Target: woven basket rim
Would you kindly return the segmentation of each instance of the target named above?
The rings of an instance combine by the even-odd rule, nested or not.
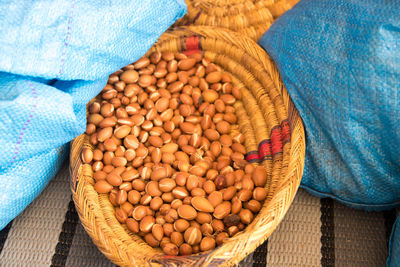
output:
[[[276,88],[280,89],[285,107],[287,107],[289,113],[288,117],[293,120],[292,124],[293,130],[291,134],[296,134],[291,139],[290,147],[286,150],[293,160],[288,162],[287,171],[281,174],[293,179],[287,179],[288,182],[278,186],[282,186],[274,197],[285,199],[285,205],[274,207],[277,211],[277,214],[271,214],[270,223],[270,233],[258,238],[257,244],[253,242],[250,249],[242,248],[242,251],[238,251],[237,257],[229,259],[220,258],[221,263],[225,266],[229,266],[238,262],[264,241],[277,226],[283,217],[290,205],[299,186],[304,164],[304,153],[305,149],[304,136],[304,129],[299,115],[290,114],[290,109],[295,109],[284,86],[280,79],[278,71],[265,52],[249,39],[241,36],[228,30],[210,27],[200,27],[193,26],[177,28],[167,32],[160,38],[159,42],[154,45],[152,49],[158,49],[160,42],[167,41],[178,32],[182,35],[192,36],[198,36],[202,38],[211,39],[208,34],[212,35],[217,41],[219,36],[221,39],[230,40],[237,45],[239,42],[242,49],[248,49],[257,50],[256,54],[264,55],[264,59],[260,60],[259,65],[263,67],[269,74]],[[111,245],[115,245],[119,248],[125,247],[128,251],[130,245],[128,240],[123,241],[119,240],[104,240],[105,237],[115,236],[114,229],[117,233],[119,229],[116,230],[104,223],[106,220],[102,212],[94,214],[94,210],[100,209],[102,204],[101,198],[98,205],[88,198],[98,198],[97,193],[93,193],[93,186],[89,183],[85,184],[84,188],[78,188],[83,195],[84,200],[76,194],[77,186],[77,182],[93,179],[85,176],[85,173],[90,173],[90,165],[82,165],[79,158],[80,151],[85,141],[84,136],[80,136],[73,141],[71,152],[71,172],[72,176],[71,185],[74,201],[79,215],[86,230],[103,253],[117,264],[126,265],[134,264],[135,256],[126,251],[122,253],[118,252],[112,253],[109,248]],[[187,258],[199,259],[199,254],[203,259],[211,255],[215,257],[217,249],[213,251],[206,253],[197,254]],[[168,257],[163,256],[159,253],[159,258],[161,262]],[[143,262],[149,265],[157,262]],[[145,249],[147,245],[143,245],[143,249]],[[212,265],[218,265],[215,261]],[[115,244],[108,244],[114,241]],[[221,253],[217,254],[221,257]]]

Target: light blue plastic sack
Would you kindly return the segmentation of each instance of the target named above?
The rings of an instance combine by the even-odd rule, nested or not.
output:
[[[388,209],[400,204],[400,123],[400,1],[333,0],[335,1],[302,0],[291,10],[278,19],[259,41],[276,63],[288,91],[303,119],[306,131],[306,158],[302,186],[318,196],[334,198],[348,205],[369,210]]]
[[[134,62],[145,53],[165,30],[187,11],[183,0],[80,1],[44,0],[0,1],[0,115],[0,185],[0,229],[21,212],[41,191],[56,172],[68,153],[68,142],[85,131],[86,119],[86,103],[101,91],[106,83],[109,74],[130,63]]]

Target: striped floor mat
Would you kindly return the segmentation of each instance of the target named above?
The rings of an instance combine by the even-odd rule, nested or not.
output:
[[[330,199],[319,199],[312,196],[300,189],[294,201],[285,218],[270,238],[238,265],[247,267],[286,266],[385,266],[389,235],[396,216],[395,211],[369,213],[348,208]],[[64,165],[58,174],[35,201],[0,233],[0,266],[65,266],[76,267],[97,266],[102,267],[115,266],[102,255],[81,226],[72,201],[69,189],[69,179],[68,166]]]

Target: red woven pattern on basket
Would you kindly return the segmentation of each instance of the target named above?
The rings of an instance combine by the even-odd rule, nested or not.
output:
[[[272,159],[275,154],[283,152],[283,145],[290,140],[290,128],[288,120],[284,120],[281,124],[281,126],[278,126],[272,129],[271,134],[271,139],[266,139],[260,142],[258,146],[258,151],[251,151],[246,154],[245,159],[249,162],[259,162],[263,161],[267,159]]]
[[[199,38],[200,37],[196,36],[185,37],[184,43],[185,51],[184,49],[183,53],[188,56],[195,53],[200,53],[201,51],[199,42]]]

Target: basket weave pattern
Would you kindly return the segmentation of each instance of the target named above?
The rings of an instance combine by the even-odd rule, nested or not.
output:
[[[240,88],[242,93],[242,101],[237,101],[234,105],[238,119],[238,126],[235,130],[245,134],[246,159],[256,164],[260,164],[266,168],[268,175],[266,187],[268,193],[267,198],[260,212],[246,229],[213,250],[209,252],[177,257],[163,255],[162,250],[152,248],[139,237],[128,231],[125,225],[121,225],[115,217],[114,209],[106,194],[98,194],[93,187],[94,182],[91,165],[81,163],[80,154],[84,147],[92,148],[85,133],[73,141],[71,151],[71,187],[75,204],[82,224],[100,250],[113,262],[122,266],[156,266],[160,265],[171,266],[185,265],[202,266],[232,266],[240,261],[270,236],[286,213],[299,187],[304,165],[305,143],[303,124],[285,89],[275,66],[263,49],[250,39],[224,29],[191,26],[174,29],[163,34],[149,52],[160,51],[184,52],[188,54],[201,50],[203,54],[232,75],[234,85]]]
[[[226,28],[240,33],[257,41],[266,30],[270,27],[274,20],[293,7],[299,0],[186,0],[188,10],[188,14],[176,23],[176,25],[193,25],[212,26]]]

